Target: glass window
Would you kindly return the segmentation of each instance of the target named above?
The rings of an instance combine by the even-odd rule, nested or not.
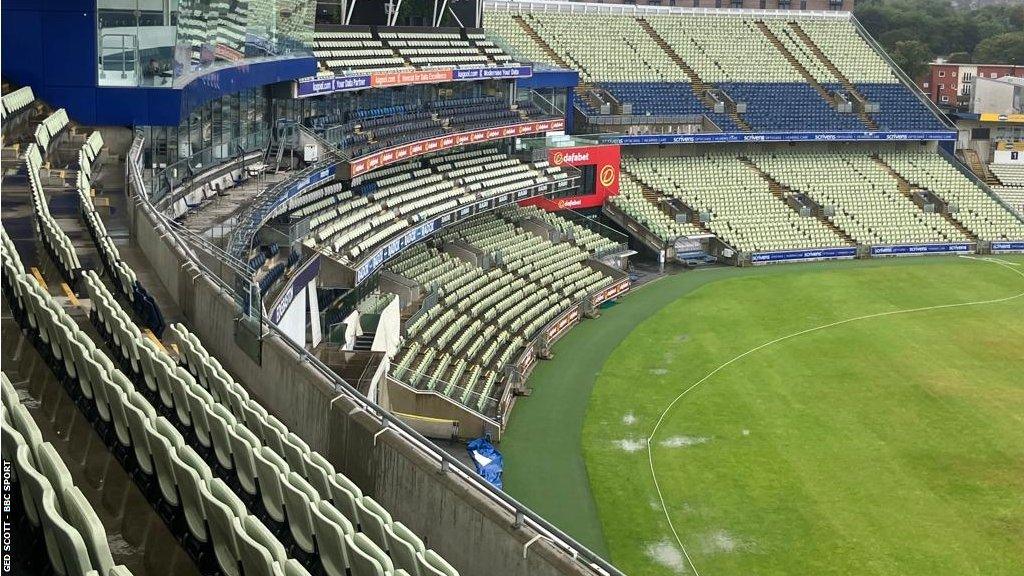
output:
[[[176,80],[192,73],[229,65],[246,58],[308,54],[311,43],[317,3],[306,0],[97,0],[98,81],[103,86],[173,86]]]

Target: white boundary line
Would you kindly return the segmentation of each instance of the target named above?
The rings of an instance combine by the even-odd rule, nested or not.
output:
[[[667,415],[682,398],[722,370],[748,355],[783,341],[814,332],[858,321],[882,317],[943,309],[1001,303],[1024,297],[1024,291],[1016,295],[995,299],[923,307],[870,314],[842,320],[798,331],[766,342],[738,355],[717,367],[679,393],[668,405],[661,414],[647,439],[650,470],[662,510],[675,539],[695,576],[701,576],[682,542],[669,513],[656,474],[653,456],[653,439]],[[1024,272],[1012,267],[1020,264],[996,258],[982,258],[967,256],[960,256],[966,259],[990,262],[1007,269],[1024,278]]]

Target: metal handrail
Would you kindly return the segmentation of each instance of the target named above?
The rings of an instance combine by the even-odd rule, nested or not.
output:
[[[345,396],[384,427],[393,430],[396,436],[435,462],[441,470],[454,474],[478,493],[514,516],[517,522],[531,529],[593,573],[604,576],[626,576],[609,562],[556,527],[526,506],[489,483],[458,459],[437,447],[403,421],[364,396],[354,387],[336,374],[323,362],[289,337],[274,324],[267,322],[268,332],[274,334],[281,343],[289,348],[306,364],[310,366],[332,385],[339,396]],[[230,291],[231,287],[205,267],[188,244],[179,237],[174,229],[166,225],[167,218],[150,205],[141,174],[140,158],[143,138],[138,134],[131,147],[128,160],[129,185],[135,187],[136,200],[142,208],[165,232],[163,238],[175,245],[189,261],[218,285]]]

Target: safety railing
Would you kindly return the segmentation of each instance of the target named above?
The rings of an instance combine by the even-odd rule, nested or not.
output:
[[[542,538],[577,562],[580,567],[596,575],[611,576],[625,576],[610,563],[507,494],[493,486],[457,458],[440,449],[397,417],[367,398],[348,382],[341,378],[319,359],[288,337],[276,325],[264,323],[269,334],[273,334],[308,366],[312,367],[339,394],[343,395],[375,420],[385,429],[391,430],[398,438],[436,464],[439,470],[455,476],[462,482],[513,517],[516,526],[535,532],[537,538]],[[196,255],[194,248],[182,238],[164,215],[154,209],[149,202],[143,179],[140,161],[142,139],[139,135],[132,145],[129,155],[128,184],[135,199],[160,230],[164,241],[168,242],[202,273],[222,288],[231,291],[232,287],[210,271]]]

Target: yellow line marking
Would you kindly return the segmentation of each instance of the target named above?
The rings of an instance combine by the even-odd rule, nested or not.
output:
[[[30,268],[31,273],[41,287],[47,290],[47,285],[40,272],[35,266]]]
[[[73,292],[67,284],[62,282],[60,286],[63,291],[73,306],[78,307],[83,307],[77,297]]]
[[[143,332],[144,336],[154,343],[158,348],[165,352],[167,351],[162,343],[155,335],[150,329],[146,328]]]

